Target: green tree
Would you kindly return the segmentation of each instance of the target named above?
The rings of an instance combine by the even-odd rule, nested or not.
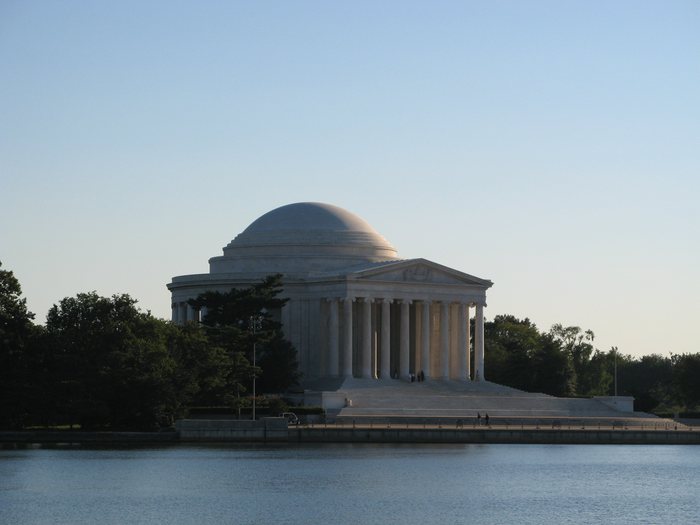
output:
[[[158,423],[169,422],[182,402],[182,394],[176,387],[177,364],[168,350],[168,323],[138,310],[134,299],[124,294],[105,298],[91,292],[64,299],[49,310],[46,327],[55,355],[55,369],[56,391],[61,401],[61,408],[66,417],[78,422],[85,428],[105,427],[141,429],[154,428]]]
[[[183,403],[178,407],[177,414],[184,412],[186,405],[206,405],[224,395],[231,363],[225,350],[209,341],[204,330],[201,326],[191,323],[180,326],[170,323],[168,327],[168,346],[170,355],[175,362],[176,366],[173,378],[174,387],[181,395],[179,400]]]
[[[26,421],[29,410],[27,395],[29,382],[31,381],[31,366],[29,360],[28,352],[35,329],[32,320],[35,315],[27,310],[26,299],[22,298],[21,286],[12,271],[2,269],[2,265],[0,261],[0,427],[9,428],[21,427]]]
[[[594,348],[592,343],[594,339],[594,333],[590,330],[582,330],[580,327],[574,326],[565,327],[560,324],[556,324],[551,327],[550,334],[555,340],[559,342],[563,350],[570,358],[575,376],[575,395],[587,395],[598,387],[598,379],[589,365]]]
[[[53,339],[44,326],[36,326],[25,355],[28,368],[31,371],[25,384],[24,397],[27,404],[27,418],[24,425],[39,425],[48,426],[61,423],[70,423],[74,421],[65,413],[62,401],[63,386],[58,380],[59,362],[59,354],[56,350]]]
[[[206,292],[189,302],[193,307],[206,309],[202,322],[210,342],[224,349],[229,357],[229,364],[225,389],[218,397],[221,402],[225,396],[229,405],[233,403],[240,407],[240,394],[249,392],[254,374],[258,378],[261,391],[272,392],[283,391],[298,382],[299,376],[296,351],[291,344],[282,337],[281,325],[276,318],[288,299],[278,298],[282,290],[282,275],[269,276],[250,287],[223,292]],[[254,346],[256,350],[256,367],[252,367]],[[256,320],[260,322],[260,326],[252,329]]]
[[[493,370],[487,362],[485,366],[489,365],[488,369],[492,381],[498,382],[528,391],[532,386],[530,371],[532,370],[532,355],[537,348],[539,341],[539,333],[536,326],[527,319],[520,320],[511,315],[497,315],[491,323],[484,323],[485,340],[490,340],[495,349],[489,347],[489,351],[495,350],[501,354],[501,364],[500,369]]]
[[[275,331],[270,339],[263,344],[257,362],[262,372],[258,383],[261,391],[269,393],[281,393],[298,384],[301,375],[298,371],[298,365],[296,351],[291,343],[283,337],[280,331]]]
[[[673,363],[673,384],[677,399],[687,410],[694,410],[700,403],[700,376],[700,354],[681,354],[679,355],[672,355],[671,359]]]
[[[623,395],[629,395],[635,397],[635,410],[650,411],[662,406],[667,408],[679,403],[674,399],[673,384],[673,372],[674,366],[671,358],[656,354],[646,355],[639,358],[618,354],[617,372],[618,376],[618,394]],[[609,369],[613,371],[613,356],[611,351],[609,359]],[[609,394],[613,393],[611,388]]]
[[[528,390],[532,388],[532,356],[538,348],[540,341],[540,335],[535,325],[528,319],[520,320],[511,315],[497,315],[492,322],[485,323],[485,369],[489,371],[489,380],[521,389]]]
[[[583,394],[589,396],[606,396],[614,393],[614,355],[613,350],[607,353],[596,349],[590,357],[588,361],[585,365],[585,372],[584,377],[586,381],[580,388]]]
[[[493,321],[485,323],[485,367],[489,372],[489,380],[528,391],[536,391],[553,395],[566,396],[575,394],[575,374],[570,356],[562,347],[561,339],[550,333],[541,333],[529,319],[519,319],[511,315],[497,315]]]
[[[556,396],[572,396],[575,392],[575,374],[570,360],[566,353],[562,351],[560,343],[553,338],[550,333],[540,334],[539,343],[532,356],[532,390]]]

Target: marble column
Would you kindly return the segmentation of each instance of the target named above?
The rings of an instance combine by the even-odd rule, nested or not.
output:
[[[187,305],[187,320],[191,322],[198,322],[199,320],[198,315],[199,313],[197,309],[196,309],[192,306],[188,304]]]
[[[339,315],[338,300],[332,297],[329,301],[329,331],[328,366],[328,375],[333,376],[338,376],[340,371],[339,366],[340,349],[339,348]]]
[[[399,373],[401,379],[410,380],[410,320],[409,316],[410,310],[409,308],[410,304],[410,300],[401,300],[400,311],[401,316],[400,321],[400,354]]]
[[[441,379],[449,379],[449,332],[449,315],[450,303],[443,300],[440,304],[440,351]]]
[[[352,311],[353,307],[353,300],[350,296],[343,300],[343,319],[344,339],[342,369],[342,376],[346,378],[353,378],[353,315]]]
[[[476,306],[475,328],[474,349],[475,356],[474,371],[474,380],[477,381],[485,380],[484,367],[484,322],[483,309],[484,305],[478,303]]]
[[[421,370],[426,378],[430,377],[430,360],[431,323],[430,324],[431,317],[430,312],[431,302],[425,299],[422,303],[422,323],[421,331],[422,329],[421,354]]]
[[[390,312],[391,300],[386,298],[382,300],[381,313],[381,342],[380,377],[384,380],[391,378],[390,358],[391,356],[391,327]]]
[[[176,324],[179,322],[178,313],[178,304],[176,303],[172,303],[171,307],[172,311],[171,317],[171,321]]]
[[[467,318],[466,328],[467,356],[467,378],[471,379],[472,375],[473,365],[472,354],[471,350],[472,348],[471,321],[470,323],[471,315],[471,310],[472,304],[467,304],[466,310]]]
[[[469,361],[468,323],[468,306],[464,303],[459,303],[459,335],[458,339],[459,365],[459,380],[470,380]]]
[[[284,334],[286,339],[291,340],[291,332],[292,334],[291,325],[291,310],[290,303],[289,301],[284,304],[281,310],[281,318],[282,330]]]
[[[370,379],[374,377],[372,366],[372,320],[371,315],[372,299],[368,297],[365,297],[362,303],[362,330],[363,336],[361,341],[362,347],[361,356],[362,354],[362,377],[365,378]]]
[[[182,302],[180,303],[179,304],[179,324],[185,324],[187,321],[187,304],[186,302]]]
[[[462,379],[462,369],[460,363],[460,341],[459,337],[460,323],[459,314],[460,316],[459,303],[451,303],[449,307],[449,348],[450,361],[449,370],[449,378],[452,380],[458,380]]]

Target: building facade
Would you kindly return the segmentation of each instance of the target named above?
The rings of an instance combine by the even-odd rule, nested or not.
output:
[[[206,291],[227,291],[256,283],[269,274],[283,274],[283,296],[290,299],[282,311],[273,313],[282,324],[286,336],[297,349],[300,368],[306,380],[326,378],[407,379],[421,374],[427,379],[484,380],[484,310],[487,290],[493,283],[422,258],[400,259],[395,248],[363,219],[339,207],[320,203],[295,203],[275,209],[258,218],[223,249],[223,256],[210,258],[210,273],[176,276],[168,285],[172,298],[172,320],[177,323],[196,322],[206,313],[196,311],[186,302]],[[473,316],[474,333],[470,334]]]

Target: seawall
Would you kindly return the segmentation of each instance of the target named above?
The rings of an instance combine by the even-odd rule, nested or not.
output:
[[[288,426],[284,418],[265,418],[259,421],[209,420],[183,420],[176,422],[180,442],[250,442],[325,443],[456,443],[589,444],[700,444],[700,431],[692,431],[683,426],[667,429],[611,427],[595,428],[570,427],[544,428],[522,426],[518,427],[459,427],[438,425],[365,425],[322,424],[306,426]]]
[[[595,430],[537,429],[504,429],[482,428],[477,429],[395,428],[294,428],[289,430],[289,441],[303,443],[343,442],[349,443],[463,443],[526,444],[700,444],[700,431],[673,430],[665,431],[635,430]]]
[[[179,441],[179,436],[177,432],[94,432],[72,431],[5,431],[0,433],[0,443],[26,443],[49,444],[76,443],[114,445],[168,443],[175,443]]]
[[[359,425],[355,426],[326,424],[310,426],[288,426],[284,418],[266,418],[256,421],[214,420],[178,420],[176,432],[82,432],[62,431],[0,432],[0,442],[10,446],[14,444],[57,444],[144,445],[197,443],[432,443],[555,444],[682,444],[695,445],[700,444],[700,430],[691,430],[686,427],[654,430],[645,428],[593,428],[481,427],[429,426]]]

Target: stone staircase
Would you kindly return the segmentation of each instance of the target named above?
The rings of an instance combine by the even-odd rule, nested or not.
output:
[[[467,382],[434,380],[413,383],[393,380],[384,381],[352,378],[338,383],[333,390],[344,395],[348,405],[337,411],[328,411],[329,419],[341,422],[433,423],[438,422],[448,423],[457,421],[474,422],[479,413],[482,417],[488,413],[492,424],[566,424],[651,426],[674,425],[672,421],[664,420],[650,414],[639,412],[620,412],[596,399],[582,398],[560,398],[539,393],[530,393],[486,381],[478,382]]]

